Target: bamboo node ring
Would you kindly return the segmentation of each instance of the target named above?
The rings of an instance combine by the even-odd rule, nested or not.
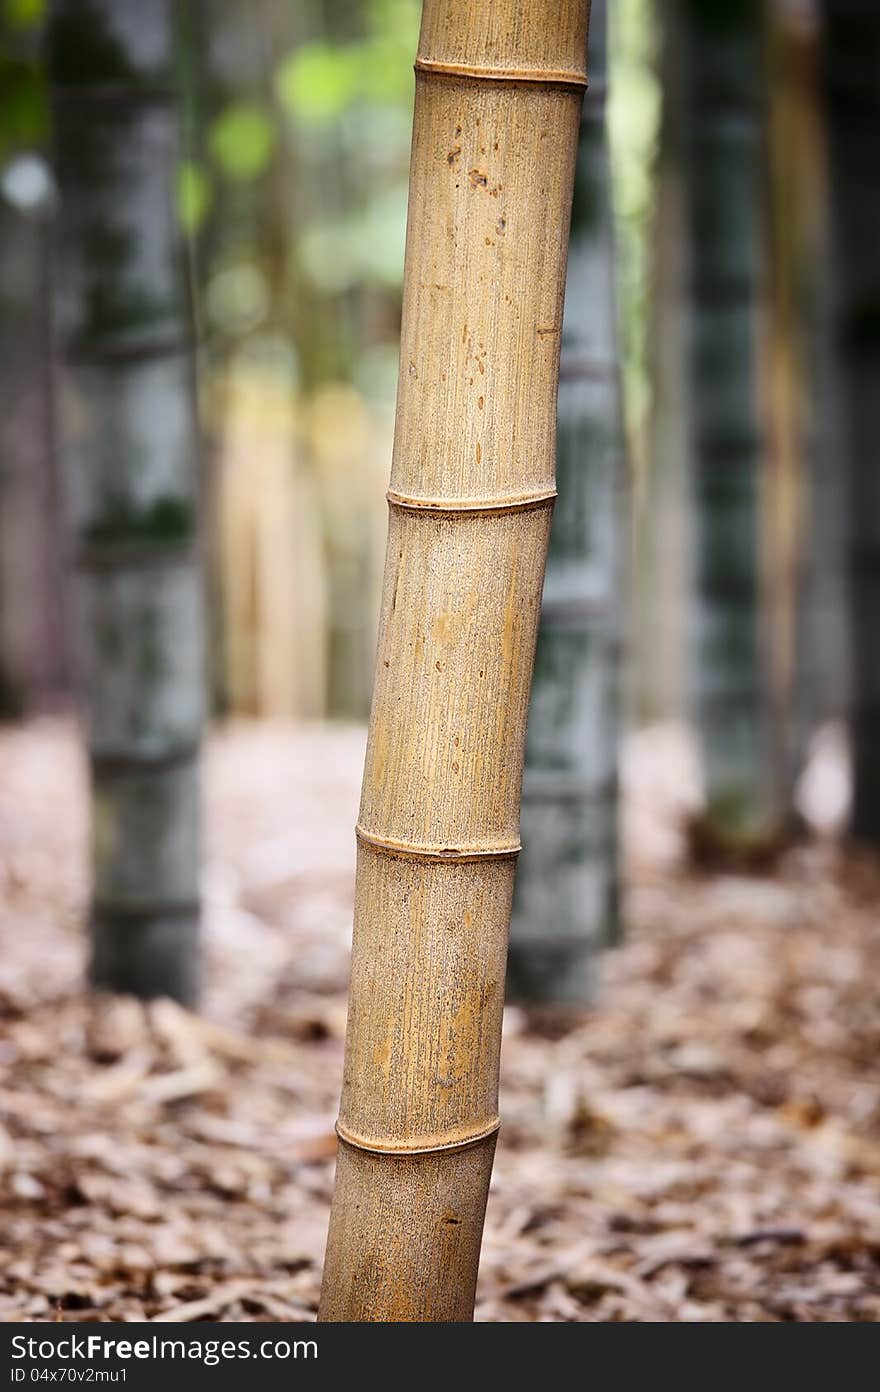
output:
[[[443,498],[434,498],[405,494],[390,488],[386,495],[389,505],[400,509],[443,514],[476,513],[480,514],[524,511],[553,504],[557,496],[557,489],[553,486],[520,494],[502,495],[484,498],[451,497]]]
[[[382,837],[369,832],[358,823],[355,829],[357,841],[380,853],[390,856],[442,862],[470,862],[488,859],[514,859],[520,854],[521,846],[519,840],[493,845],[480,844],[459,846],[427,845]]]
[[[501,1119],[495,1116],[490,1123],[470,1132],[464,1131],[441,1133],[435,1136],[416,1137],[410,1142],[387,1143],[377,1138],[367,1138],[349,1130],[341,1120],[337,1120],[335,1128],[337,1136],[346,1144],[356,1149],[370,1153],[392,1156],[405,1156],[421,1154],[433,1154],[460,1150],[476,1144],[494,1135],[500,1129]]]
[[[557,69],[546,70],[533,68],[495,68],[420,58],[415,61],[414,69],[417,74],[425,76],[448,76],[483,81],[515,82],[568,88],[579,91],[585,90],[588,84],[584,73],[573,70]]]
[[[478,861],[486,859],[512,859],[517,857],[522,849],[519,840],[494,845],[478,844],[459,846],[429,845],[404,841],[378,836],[365,830],[361,825],[357,824],[355,830],[357,841],[380,853],[395,857],[411,858],[424,861],[449,862],[457,863]]]

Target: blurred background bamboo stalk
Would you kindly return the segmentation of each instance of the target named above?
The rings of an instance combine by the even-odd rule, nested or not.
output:
[[[830,199],[832,226],[832,343],[839,391],[835,395],[835,436],[846,498],[846,553],[851,628],[852,684],[850,695],[850,726],[854,772],[852,832],[857,839],[876,846],[880,840],[880,646],[876,640],[880,608],[880,469],[877,462],[880,437],[880,261],[877,242],[880,225],[880,184],[877,173],[880,136],[880,12],[854,0],[824,0],[826,48],[824,82],[828,116]]]
[[[176,95],[175,7],[166,0],[53,0],[48,34],[56,168],[59,184],[57,322],[64,372],[58,403],[59,440],[73,574],[70,608],[74,651],[90,758],[92,786],[92,980],[103,987],[192,1001],[198,990],[200,828],[198,755],[204,712],[201,577],[197,551],[198,510],[193,336],[174,194],[180,132]]]
[[[614,222],[607,122],[607,21],[605,0],[593,0],[590,21],[589,86],[583,109],[573,205],[561,357],[556,468],[558,495],[554,510],[528,726],[522,808],[522,850],[517,870],[508,965],[508,989],[514,999],[583,1002],[593,995],[596,953],[618,936],[617,759],[620,684],[621,532],[625,472],[615,287]]]
[[[779,843],[796,808],[813,807],[814,771],[829,756],[839,773],[830,828],[845,820],[848,744],[857,746],[861,808],[870,803],[872,562],[875,502],[866,440],[873,398],[869,303],[870,139],[871,23],[860,7],[809,0],[617,0],[608,8],[607,111],[600,113],[597,59],[579,185],[598,191],[599,228],[573,248],[565,328],[568,369],[560,400],[560,493],[530,736],[523,856],[514,924],[511,989],[538,937],[577,930],[604,940],[616,918],[612,732],[616,705],[624,728],[667,721],[683,752],[699,750],[707,804],[695,845]],[[264,0],[200,0],[176,9],[185,37],[180,117],[186,141],[174,155],[174,215],[191,248],[190,278],[198,313],[199,491],[206,570],[210,710],[224,716],[365,720],[373,676],[400,311],[417,0],[312,0],[295,8]],[[60,208],[47,157],[49,122],[43,0],[9,0],[0,10],[0,337],[0,710],[6,717],[65,708],[71,694],[51,400],[61,383],[48,354],[49,251]],[[613,538],[612,445],[587,440],[588,420],[612,412],[612,386],[578,376],[587,358],[619,357],[626,484],[618,471],[619,536]],[[593,947],[553,949],[584,961],[549,972],[545,990],[584,1000],[594,965]],[[100,216],[111,228],[127,189],[123,176]],[[594,269],[615,242],[614,277]],[[542,875],[555,895],[546,905],[532,894]],[[607,147],[588,138],[590,123],[607,127]],[[575,589],[593,616],[572,620]]]
[[[762,352],[766,333],[766,237],[762,193],[765,152],[762,105],[765,100],[762,15],[760,0],[682,0],[681,122],[689,255],[687,289],[691,304],[687,342],[689,429],[695,511],[693,695],[705,784],[704,828],[713,840],[746,844],[776,835],[784,812],[784,781],[775,729],[774,653],[766,610],[761,606],[761,507],[768,453]]]
[[[50,260],[55,188],[46,156],[49,120],[45,73],[41,58],[39,25],[16,24],[14,12],[0,12],[0,209],[0,719],[60,707],[68,686],[67,646],[61,604],[61,573],[57,526],[57,492],[53,453],[50,329]]]

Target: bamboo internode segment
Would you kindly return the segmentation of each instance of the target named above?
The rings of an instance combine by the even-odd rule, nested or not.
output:
[[[585,65],[587,0],[426,0],[418,55],[397,417],[389,500],[389,533],[374,693],[360,814],[350,1008],[339,1124],[340,1150],[320,1315],[326,1320],[458,1320],[471,1318],[485,1204],[498,1124],[498,1070],[508,931],[517,852],[525,724],[555,486],[555,421],[568,223]]]
[[[457,65],[480,70],[564,72],[574,74],[585,84],[589,0],[493,0],[425,0],[416,65]]]
[[[399,1156],[376,1154],[341,1143],[338,1154],[333,1211],[325,1264],[325,1277],[319,1317],[323,1321],[392,1322],[463,1322],[472,1319],[483,1220],[496,1141],[495,1133],[480,1143],[445,1153]]]

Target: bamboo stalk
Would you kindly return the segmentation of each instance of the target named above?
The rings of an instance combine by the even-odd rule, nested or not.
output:
[[[689,559],[693,551],[688,441],[691,410],[688,394],[687,351],[689,244],[686,204],[682,86],[684,10],[677,0],[656,9],[661,38],[658,59],[658,79],[663,95],[658,135],[655,214],[653,219],[649,343],[651,402],[648,432],[648,466],[640,486],[634,488],[632,599],[634,633],[631,651],[633,698],[640,722],[681,721],[688,706],[687,678]]]
[[[585,68],[587,0],[536,0],[527,10],[515,0],[425,0],[418,51],[398,402],[391,481],[389,534],[374,694],[361,805],[349,1023],[339,1124],[340,1148],[319,1318],[323,1320],[444,1321],[471,1319],[485,1206],[498,1126],[498,1068],[507,935],[516,858],[526,714],[554,493],[555,419],[568,223]]]
[[[93,871],[91,976],[95,984],[147,996],[165,994],[191,1001],[197,990],[199,828],[198,749],[203,717],[201,580],[197,556],[196,447],[191,323],[173,195],[180,124],[175,94],[175,6],[164,0],[53,0],[49,37],[57,172],[61,195],[57,319],[63,363],[59,438],[73,556],[72,609],[74,644],[91,763]]]
[[[817,106],[817,16],[772,7],[767,15],[769,88],[767,96],[770,273],[767,347],[768,419],[771,457],[761,518],[781,785],[786,807],[793,805],[795,783],[805,767],[809,742],[816,726],[843,713],[841,678],[848,669],[840,613],[841,549],[840,502],[835,460],[822,459],[817,437],[822,417],[814,408],[822,393],[815,362],[822,310],[818,270],[822,241],[821,136]]]
[[[876,251],[880,201],[877,176],[877,150],[880,137],[880,17],[875,6],[855,0],[824,0],[825,49],[824,82],[827,114],[833,260],[831,273],[834,368],[837,379],[834,406],[836,436],[830,462],[838,479],[843,471],[846,506],[845,533],[851,657],[852,664],[849,721],[853,760],[853,801],[850,834],[858,841],[876,847],[880,842],[880,651],[876,639],[880,600],[880,471],[877,464],[877,442],[880,435],[880,392],[878,386],[880,355],[880,262]]]
[[[829,190],[828,139],[822,101],[822,38],[820,16],[815,14],[806,33],[800,34],[795,71],[798,77],[796,120],[798,124],[798,220],[801,242],[798,248],[802,434],[806,459],[805,516],[796,677],[800,741],[803,748],[821,725],[844,720],[849,707],[852,671],[851,634],[840,616],[847,613],[846,532],[847,489],[841,486],[835,415],[839,387],[833,367],[835,353],[829,275],[833,251]]]
[[[761,190],[763,162],[760,91],[762,46],[761,5],[755,0],[741,4],[684,0],[682,80],[687,168],[687,207],[693,311],[688,358],[696,545],[695,700],[706,787],[705,835],[737,849],[779,834],[784,802],[771,679],[772,662],[762,608],[760,509],[767,445],[761,386],[762,294],[765,269]]]
[[[551,533],[529,716],[522,804],[523,851],[518,865],[512,917],[508,977],[509,994],[520,999],[579,1003],[592,997],[597,953],[617,936],[617,767],[619,510],[623,444],[614,283],[614,232],[606,109],[606,0],[592,0],[590,30],[590,89],[584,104],[574,194],[561,358],[557,468],[559,494]]]

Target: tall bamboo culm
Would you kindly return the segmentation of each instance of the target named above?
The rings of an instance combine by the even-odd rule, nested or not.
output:
[[[763,30],[761,0],[678,0],[683,5],[682,126],[685,158],[691,317],[688,369],[696,552],[695,597],[694,696],[706,788],[705,830],[711,838],[736,848],[763,841],[777,833],[781,793],[767,637],[762,616],[760,506],[766,447],[760,394],[764,263],[761,95]]]
[[[64,369],[59,434],[74,573],[71,598],[74,644],[91,764],[93,872],[91,976],[96,985],[148,996],[162,994],[192,1001],[197,977],[199,830],[197,755],[203,717],[201,585],[196,553],[196,450],[191,329],[184,263],[177,230],[174,195],[179,126],[175,94],[175,6],[171,0],[54,0],[50,18],[49,42],[60,209],[56,313]]]
[[[586,1001],[593,993],[597,952],[617,935],[617,858],[618,532],[623,443],[614,286],[614,233],[606,110],[606,0],[592,0],[590,24],[590,84],[584,103],[573,201],[559,386],[557,458],[557,498],[552,525],[528,725],[522,801],[522,852],[518,864],[511,925],[508,988],[513,998],[561,1003]]]
[[[485,1208],[498,1125],[498,1069],[508,927],[517,852],[525,725],[553,497],[556,403],[569,215],[585,69],[588,0],[425,0],[418,52],[397,417],[390,492],[389,537],[373,702],[360,815],[352,974],[336,1178],[319,1319],[364,1321],[470,1321]]]
[[[836,385],[833,407],[839,448],[833,453],[839,477],[841,465],[846,489],[846,549],[852,671],[849,719],[854,777],[851,834],[858,840],[876,846],[880,843],[880,646],[876,640],[880,615],[880,468],[877,463],[880,434],[880,262],[877,251],[880,204],[877,164],[880,129],[880,19],[876,6],[856,0],[826,0],[823,6],[832,240],[831,292]]]

